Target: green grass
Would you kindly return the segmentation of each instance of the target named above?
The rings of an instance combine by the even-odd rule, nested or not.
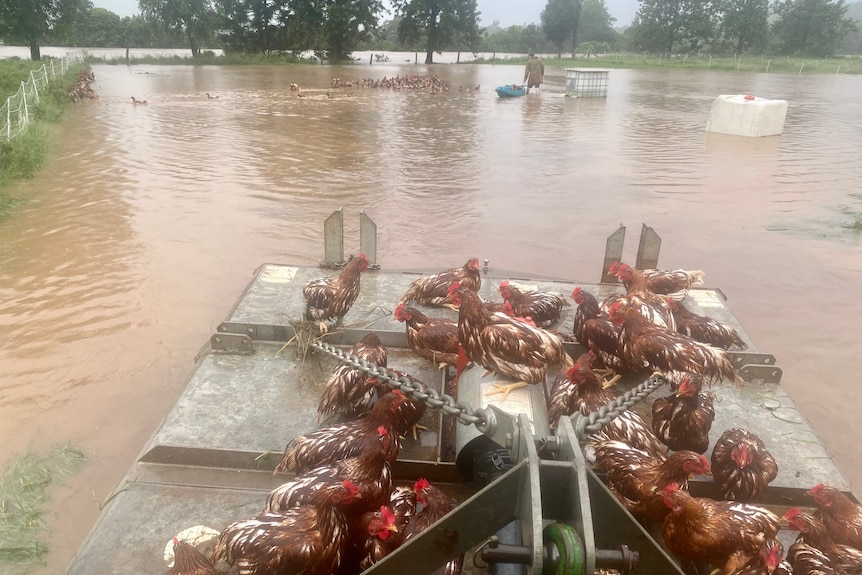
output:
[[[0,573],[7,575],[27,572],[29,566],[42,563],[48,548],[44,540],[44,525],[42,517],[48,499],[48,489],[62,477],[78,471],[86,462],[86,456],[78,449],[67,445],[52,449],[48,456],[41,457],[31,453],[12,461],[0,477]]]
[[[133,57],[129,58],[129,64],[174,65],[265,65],[288,64],[318,64],[318,60],[305,59],[289,54],[254,54],[228,53],[220,56],[211,51],[203,51],[199,57],[195,58],[177,55],[171,56],[155,56]],[[102,58],[87,54],[86,59],[88,64],[98,63],[103,64],[126,65],[127,61],[123,58]]]

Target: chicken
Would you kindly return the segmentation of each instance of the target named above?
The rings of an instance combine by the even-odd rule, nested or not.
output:
[[[595,465],[604,472],[606,481],[610,489],[625,507],[638,519],[659,521],[670,512],[663,499],[662,490],[672,484],[682,489],[686,488],[689,474],[710,474],[710,466],[705,457],[690,451],[680,451],[672,454],[665,459],[656,457],[619,441],[605,440],[594,445]]]
[[[625,295],[617,294],[608,297],[602,302],[601,308],[610,314],[610,309],[616,304],[624,308],[634,308],[650,322],[669,329],[674,332],[676,328],[675,321],[666,297],[657,295],[648,288],[646,281],[640,271],[625,264],[619,264],[613,273],[623,282],[627,290]],[[612,264],[611,269],[615,269]]]
[[[710,318],[694,313],[687,309],[681,301],[675,301],[671,299],[668,303],[675,320],[677,332],[681,333],[695,340],[725,349],[735,348],[745,350],[748,346],[735,329]]]
[[[453,303],[460,306],[458,325],[459,340],[468,358],[491,372],[517,379],[517,384],[497,385],[497,391],[503,393],[505,398],[511,390],[529,384],[544,384],[548,370],[553,366],[568,365],[574,363],[564,350],[561,338],[542,329],[528,325],[502,314],[492,314],[486,309],[478,295],[470,289],[456,282],[451,289]]]
[[[778,539],[769,539],[764,544],[757,553],[750,554],[741,553],[736,555],[732,561],[725,565],[725,573],[729,575],[789,575],[793,573],[793,569],[783,557],[784,553],[784,547]]]
[[[427,480],[421,478],[414,483],[415,510],[403,530],[403,535],[405,543],[422,532],[455,508],[455,503],[438,488],[429,484]],[[434,572],[434,575],[457,575],[461,573],[464,557],[462,555],[451,560],[442,568]]]
[[[622,367],[619,348],[619,334],[622,328],[611,320],[607,313],[602,311],[595,297],[578,286],[574,288],[571,297],[578,305],[575,315],[573,330],[576,340],[588,349],[593,350],[606,367],[617,369]]]
[[[556,427],[560,417],[569,416],[577,412],[587,416],[605,406],[617,397],[603,388],[601,378],[590,366],[593,356],[590,351],[579,357],[573,366],[556,378],[548,400],[548,415],[552,428]],[[590,441],[594,443],[607,439],[619,440],[635,448],[640,449],[655,457],[663,458],[667,456],[667,449],[650,430],[645,421],[635,412],[627,410],[604,426],[601,431],[591,436]]]
[[[862,574],[862,550],[855,547],[837,542],[833,539],[825,524],[819,519],[796,507],[787,510],[784,515],[784,519],[789,523],[790,528],[795,529],[801,532],[796,542],[802,542],[815,548],[828,558],[830,567],[839,573],[846,575],[857,575]]]
[[[666,547],[679,557],[696,561],[703,561],[722,569],[725,573],[733,570],[739,563],[739,556],[750,556],[760,551],[767,541],[776,537],[780,527],[779,518],[767,509],[743,503],[728,501],[715,501],[710,499],[693,497],[677,484],[670,484],[661,491],[664,501],[670,511],[664,519],[663,536]]]
[[[355,418],[369,410],[376,391],[377,380],[371,377],[361,370],[346,364],[341,364],[335,369],[325,385],[318,407],[318,421],[331,414],[342,413],[351,418]],[[386,367],[388,354],[386,347],[382,345],[376,333],[371,331],[358,342],[352,346],[350,353],[380,367]]]
[[[831,538],[837,543],[843,544],[862,549],[862,506],[852,500],[845,494],[839,490],[821,483],[807,491],[806,494],[813,497],[818,507],[815,517],[820,518]]]
[[[789,549],[787,555],[787,559],[792,567],[792,573],[795,575],[840,575],[840,573],[833,568],[831,560],[820,550],[802,541],[796,541]]]
[[[732,363],[723,350],[695,341],[684,335],[656,325],[650,322],[634,308],[621,309],[616,303],[610,313],[611,318],[621,326],[620,339],[620,354],[625,365],[636,372],[646,369],[664,371],[677,371],[700,375],[709,383],[725,378],[739,385],[743,380],[735,373]]]
[[[705,274],[703,270],[695,270],[689,271],[680,269],[670,270],[645,269],[639,271],[644,280],[646,288],[656,294],[672,295],[675,299],[683,297],[690,288],[697,285],[702,285]],[[613,263],[609,270],[612,275],[624,264]],[[630,282],[620,278],[627,290]]]
[[[197,549],[186,541],[180,540],[175,537],[173,539],[174,565],[164,575],[220,575],[214,567],[210,561]]]
[[[450,269],[430,275],[421,277],[412,282],[397,305],[405,305],[412,301],[426,305],[443,306],[455,309],[458,305],[451,301],[450,292],[450,286],[457,281],[462,286],[475,292],[479,290],[481,283],[481,276],[479,272],[479,263],[477,258],[470,258],[463,267]]]
[[[302,473],[318,466],[333,463],[338,460],[353,457],[363,457],[379,449],[379,429],[382,425],[393,437],[397,445],[397,436],[407,430],[401,428],[405,417],[401,410],[406,399],[399,391],[383,395],[364,418],[317,430],[295,438],[287,445],[283,458],[276,468],[276,472],[291,471]]]
[[[252,519],[237,522],[230,525],[219,535],[213,553],[213,563],[223,560],[229,564],[237,566],[241,575],[261,575],[273,573],[284,575],[331,575],[339,567],[347,536],[347,522],[342,507],[351,503],[359,489],[349,481],[345,480],[340,484],[323,489],[319,495],[314,506],[303,506],[292,508],[280,513],[263,513]]]
[[[377,430],[379,450],[371,450],[362,457],[353,457],[316,467],[279,486],[268,495],[263,512],[282,512],[290,508],[302,505],[313,505],[320,494],[327,487],[341,483],[345,479],[349,480],[358,487],[358,495],[350,506],[345,506],[344,511],[351,514],[362,513],[387,503],[392,489],[392,469],[398,454],[398,440],[381,425]]]
[[[561,293],[551,291],[545,292],[533,290],[523,290],[505,280],[500,283],[499,290],[504,300],[511,303],[514,316],[523,317],[531,317],[537,327],[548,327],[560,319],[562,308],[571,305]]]
[[[652,429],[662,442],[674,451],[686,449],[703,454],[709,447],[709,432],[715,416],[712,398],[701,392],[703,378],[698,375],[688,375],[680,383],[673,395],[656,399],[652,407]]]
[[[351,527],[351,552],[350,563],[359,567],[355,572],[364,571],[382,559],[397,548],[401,543],[403,539],[395,522],[396,518],[389,506],[381,505],[377,510],[364,513]]]
[[[317,279],[309,281],[303,288],[303,296],[306,304],[304,316],[306,321],[318,321],[321,332],[327,332],[326,320],[336,317],[338,326],[357,298],[360,290],[360,274],[368,269],[369,261],[364,254],[360,254],[358,258],[351,258],[338,276]]]
[[[407,345],[418,355],[433,362],[443,368],[447,365],[453,365],[457,364],[458,348],[458,341],[457,322],[446,318],[430,318],[415,308],[399,305],[395,311],[395,318],[399,321],[405,322]]]
[[[778,468],[775,460],[758,436],[742,428],[733,428],[725,431],[713,447],[711,459],[714,481],[718,490],[726,499],[736,501],[751,501],[761,495],[769,483],[777,477]]]

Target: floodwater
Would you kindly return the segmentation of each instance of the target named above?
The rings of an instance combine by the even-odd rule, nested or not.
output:
[[[314,265],[323,257],[322,220],[343,205],[348,253],[358,250],[358,212],[364,208],[379,226],[379,262],[386,268],[446,268],[476,256],[493,266],[593,283],[599,279],[606,237],[622,223],[629,227],[625,258],[633,263],[641,223],[652,226],[663,239],[659,266],[705,269],[708,287],[719,287],[760,352],[775,354],[787,388],[852,481],[862,479],[859,321],[862,316],[862,257],[859,233],[845,227],[862,211],[862,77],[612,70],[608,99],[565,99],[563,70],[550,70],[541,95],[499,100],[492,88],[521,80],[520,66],[364,65],[345,67],[214,67],[94,66],[99,100],[75,104],[59,132],[56,156],[41,174],[12,191],[25,202],[0,227],[0,466],[16,455],[66,442],[83,448],[91,462],[53,493],[49,520],[51,551],[45,573],[60,573],[98,516],[99,508],[182,391],[196,354],[262,262]],[[708,134],[703,130],[714,96],[741,92],[789,101],[784,135],[756,140]],[[360,88],[327,92],[332,76],[350,79],[431,72],[453,86],[444,95]],[[291,81],[303,86],[303,99],[287,90]],[[131,105],[131,96],[149,101],[145,106]]]

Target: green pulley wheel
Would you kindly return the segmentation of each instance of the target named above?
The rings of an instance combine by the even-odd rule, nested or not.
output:
[[[546,527],[543,532],[544,555],[543,566],[543,575],[584,575],[586,559],[586,553],[579,533],[572,527],[566,524],[557,522]]]

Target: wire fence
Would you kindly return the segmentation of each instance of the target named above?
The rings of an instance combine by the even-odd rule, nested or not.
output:
[[[43,64],[39,69],[31,71],[27,80],[22,82],[17,92],[8,98],[0,109],[0,138],[8,142],[22,134],[28,129],[33,109],[40,102],[40,95],[51,82],[61,78],[68,72],[70,66],[83,61],[83,55],[79,53],[69,53],[61,58],[53,59],[48,63]]]

